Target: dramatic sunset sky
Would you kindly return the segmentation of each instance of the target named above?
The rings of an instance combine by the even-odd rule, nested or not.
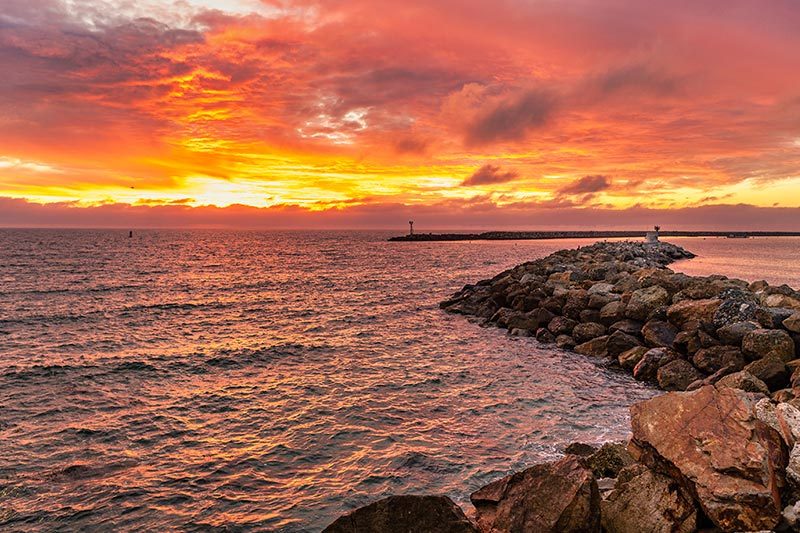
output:
[[[0,11],[0,226],[81,226],[403,227],[412,217],[420,230],[453,228],[636,227],[658,223],[670,228],[800,229],[800,3],[796,0],[261,0],[1,0]]]

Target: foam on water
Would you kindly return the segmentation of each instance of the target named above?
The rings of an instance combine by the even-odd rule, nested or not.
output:
[[[470,491],[500,475],[553,456],[571,441],[601,442],[627,436],[629,404],[655,393],[624,375],[601,368],[587,358],[541,346],[531,339],[513,337],[440,312],[436,303],[467,283],[581,241],[386,243],[388,233],[156,231],[141,232],[87,231],[3,230],[0,239],[0,528],[30,531],[77,528],[206,530],[216,528],[316,532],[344,511],[390,493],[446,493],[464,504]]]

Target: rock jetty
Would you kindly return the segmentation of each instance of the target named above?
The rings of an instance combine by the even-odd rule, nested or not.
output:
[[[599,448],[579,443],[568,446],[560,460],[536,465],[496,480],[471,494],[472,509],[466,514],[446,496],[394,496],[357,509],[333,522],[325,531],[333,532],[585,532],[800,531],[800,376],[798,352],[800,341],[800,294],[787,286],[772,286],[763,281],[750,283],[721,276],[695,277],[673,272],[666,265],[693,254],[668,243],[614,242],[567,250],[518,266],[488,280],[467,286],[441,305],[448,311],[473,316],[487,324],[504,328],[514,335],[525,335],[615,365],[670,392],[631,406],[632,437],[625,443],[608,443]]]
[[[540,342],[568,349],[629,371],[636,379],[651,382],[667,391],[692,390],[708,384],[748,383],[752,387],[780,394],[784,400],[794,396],[793,379],[800,384],[800,372],[795,376],[794,354],[800,353],[800,293],[785,285],[772,286],[762,280],[751,283],[722,276],[697,277],[674,272],[666,266],[677,260],[694,257],[689,251],[669,243],[603,242],[572,250],[562,250],[544,258],[519,265],[488,280],[467,286],[440,305],[445,311],[475,316],[487,324],[507,329],[512,335],[533,336]]]

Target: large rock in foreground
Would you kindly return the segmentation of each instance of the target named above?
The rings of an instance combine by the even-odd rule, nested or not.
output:
[[[590,470],[584,467],[577,456],[568,455],[556,462],[541,464],[495,481],[473,493],[470,498],[476,509],[476,517],[481,530],[485,532],[600,532],[600,498],[597,484]]]
[[[613,490],[601,504],[603,529],[608,533],[690,533],[695,531],[697,523],[697,510],[691,496],[674,480],[666,476],[652,472],[642,465],[636,464],[622,471]]]
[[[718,390],[713,386],[706,386],[690,393],[670,393],[635,405],[631,407],[633,437],[631,447],[632,454],[644,464],[678,481],[696,498],[706,515],[723,531],[755,531],[772,529],[777,525],[781,514],[780,490],[785,485],[784,472],[788,457],[779,433],[757,418],[753,398],[742,390],[727,388]]]
[[[479,533],[479,531],[452,500],[445,496],[428,496],[402,495],[388,497],[353,511],[340,517],[325,529],[322,533],[407,533],[411,532],[430,533]]]

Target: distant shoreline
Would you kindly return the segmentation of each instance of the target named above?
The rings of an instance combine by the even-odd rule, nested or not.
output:
[[[579,238],[599,239],[606,238],[643,238],[647,232],[643,231],[491,231],[480,233],[444,233],[440,234],[428,233],[421,233],[392,237],[387,240],[391,242],[418,242],[441,241],[488,240],[537,240]],[[746,231],[663,231],[658,234],[662,237],[712,237],[735,238],[766,237],[800,237],[800,232]]]

